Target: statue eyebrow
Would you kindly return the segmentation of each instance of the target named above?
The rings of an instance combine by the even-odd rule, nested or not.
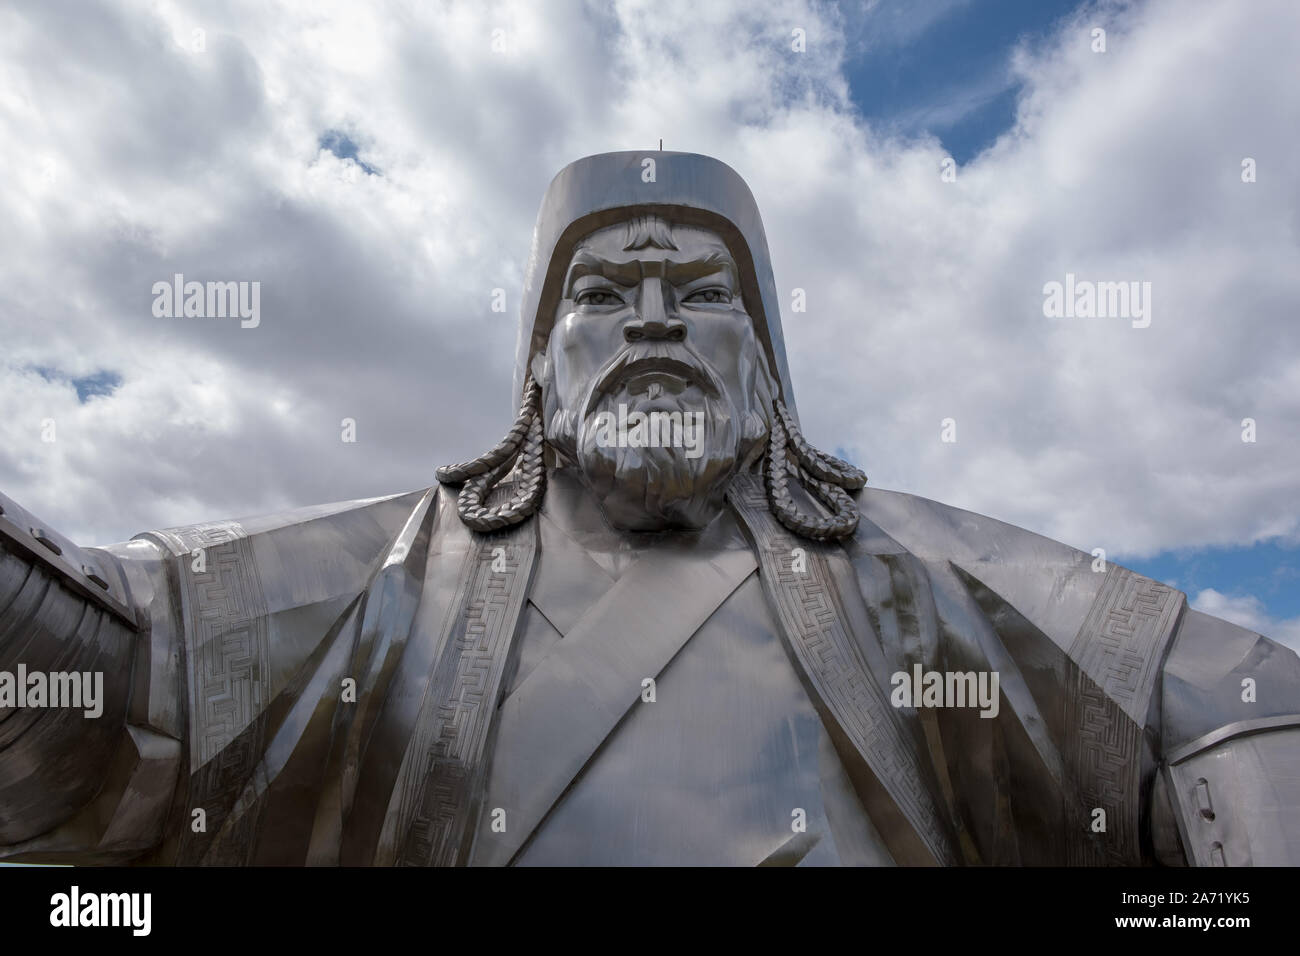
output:
[[[575,282],[586,275],[599,275],[627,287],[635,286],[645,276],[663,276],[675,285],[722,271],[728,271],[734,286],[737,269],[729,254],[716,249],[697,259],[682,261],[667,260],[646,262],[634,258],[626,261],[613,261],[604,259],[584,249],[579,249],[574,255],[564,283],[565,296],[569,295]]]
[[[689,281],[723,271],[729,272],[732,286],[734,286],[737,273],[736,265],[729,255],[719,250],[715,250],[709,254],[698,259],[677,262],[672,260],[666,260],[666,277],[675,284]]]
[[[603,259],[585,250],[579,250],[574,256],[564,283],[566,296],[571,290],[573,285],[578,279],[590,274],[601,275],[625,286],[634,286],[641,280],[640,264],[635,260],[620,263]]]

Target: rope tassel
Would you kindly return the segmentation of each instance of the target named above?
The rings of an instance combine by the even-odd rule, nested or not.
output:
[[[819,541],[838,540],[852,535],[859,523],[859,511],[847,491],[863,488],[867,479],[863,472],[838,458],[818,451],[805,440],[783,403],[776,398],[766,459],[766,487],[769,506],[779,522],[790,531],[803,537]],[[788,480],[793,476],[807,492],[831,510],[829,518],[801,512],[789,492]]]
[[[463,483],[457,502],[459,516],[467,527],[480,532],[496,531],[519,524],[536,512],[541,503],[545,491],[544,440],[540,408],[540,389],[530,375],[525,383],[519,414],[508,433],[495,448],[471,461],[439,468],[435,474],[439,482],[451,485]],[[489,492],[513,470],[516,474],[514,495],[506,502],[491,507],[486,504]]]
[[[859,510],[847,491],[863,488],[867,479],[861,471],[845,461],[817,450],[805,440],[785,405],[776,398],[765,462],[767,500],[773,513],[782,525],[795,534],[817,541],[839,540],[853,534],[859,522]],[[463,524],[476,531],[491,532],[517,525],[532,516],[541,506],[546,482],[540,388],[530,375],[525,382],[519,414],[508,433],[493,449],[473,460],[437,469],[438,482],[449,485],[462,484],[456,505]],[[793,477],[807,493],[831,510],[829,517],[802,512],[790,494],[788,481]],[[491,507],[486,502],[494,486],[513,473],[514,493],[508,501]]]

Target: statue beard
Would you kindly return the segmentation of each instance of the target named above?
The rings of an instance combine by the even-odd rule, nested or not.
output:
[[[748,403],[738,404],[714,370],[702,358],[677,345],[630,346],[596,375],[580,401],[581,416],[563,407],[553,414],[546,436],[552,445],[575,460],[581,477],[614,527],[628,531],[703,528],[720,512],[727,488],[740,463],[747,461],[767,433],[767,421]],[[662,437],[663,443],[637,446],[623,439],[632,435],[616,427],[635,413],[667,413],[660,421],[681,421],[683,442],[669,442],[667,429],[659,431],[647,424],[643,434]],[[666,356],[694,369],[689,384],[677,391],[667,385],[646,385],[645,360],[662,359]]]

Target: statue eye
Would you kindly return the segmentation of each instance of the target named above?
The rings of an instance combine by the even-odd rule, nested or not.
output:
[[[695,304],[701,303],[718,304],[729,304],[732,300],[732,295],[730,291],[722,287],[709,287],[692,293],[685,298],[683,302]]]
[[[622,304],[624,300],[616,293],[607,289],[596,288],[580,292],[574,299],[576,305],[583,306],[609,306]]]

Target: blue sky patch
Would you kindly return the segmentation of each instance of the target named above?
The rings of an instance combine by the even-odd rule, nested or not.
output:
[[[368,175],[379,175],[378,169],[359,159],[358,146],[347,134],[338,130],[328,130],[320,136],[319,144],[320,148],[327,150],[341,160],[349,160],[355,163]]]
[[[76,391],[80,404],[86,404],[91,398],[110,395],[122,385],[123,379],[118,373],[108,370],[100,370],[88,376],[75,378],[56,368],[45,366],[31,366],[32,370],[38,372],[47,382],[71,384]]]
[[[1022,38],[1031,44],[1046,37],[1059,22],[1081,5],[1077,0],[1001,0],[997,3],[937,2],[921,5],[886,1],[870,13],[846,66],[852,100],[875,131],[911,139],[928,133],[937,137],[959,165],[968,162],[1013,126],[1019,86],[1010,72],[1011,54]],[[927,9],[931,16],[916,16],[919,9]]]
[[[1211,588],[1229,596],[1253,595],[1261,600],[1271,617],[1283,619],[1300,616],[1300,546],[1274,539],[1247,547],[1221,547],[1163,552],[1149,559],[1138,561],[1120,561],[1126,566],[1149,577],[1172,584],[1192,598],[1201,590]]]

